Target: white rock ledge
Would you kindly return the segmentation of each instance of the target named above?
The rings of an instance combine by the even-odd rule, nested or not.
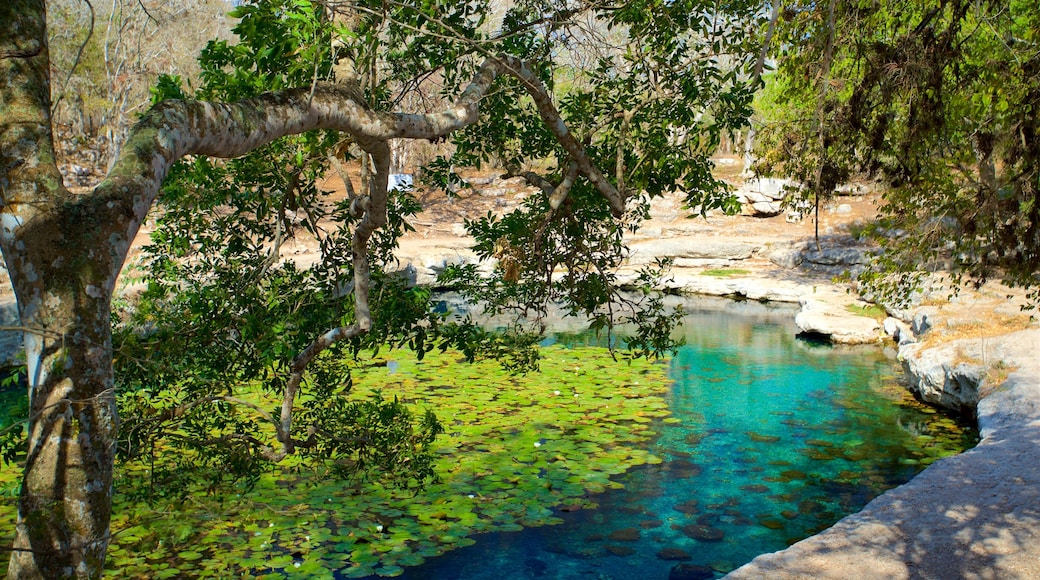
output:
[[[840,344],[865,344],[881,342],[884,338],[882,326],[878,321],[872,318],[854,314],[838,305],[807,299],[801,300],[802,310],[795,316],[795,323],[803,332],[828,336],[833,343]]]
[[[859,513],[844,518],[828,530],[797,543],[785,550],[760,556],[725,577],[730,580],[847,579],[965,579],[1022,580],[1040,578],[1040,329],[1034,328],[987,340],[990,346],[1012,370],[1000,387],[980,400],[977,409],[982,440],[973,450],[935,462],[911,481],[876,498]]]

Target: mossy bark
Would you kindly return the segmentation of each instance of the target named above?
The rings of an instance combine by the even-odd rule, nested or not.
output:
[[[55,161],[50,115],[49,61],[46,41],[45,8],[43,0],[13,0],[0,6],[0,103],[0,203],[0,243],[16,294],[25,337],[30,395],[30,439],[19,503],[17,530],[8,575],[12,578],[100,577],[107,548],[111,507],[112,471],[117,419],[112,386],[109,299],[117,270],[111,257],[81,250],[101,247],[96,241],[104,238],[106,229],[88,199],[71,195],[63,186]]]

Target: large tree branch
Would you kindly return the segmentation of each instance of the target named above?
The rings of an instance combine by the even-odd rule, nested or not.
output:
[[[534,101],[541,116],[572,159],[564,180],[551,195],[552,209],[558,208],[579,173],[585,176],[609,202],[615,215],[623,214],[626,198],[599,170],[565,124],[541,81],[526,64],[510,56],[487,60],[451,108],[436,114],[385,113],[369,108],[356,86],[320,83],[311,87],[270,93],[233,103],[170,100],[157,104],[138,122],[108,176],[95,188],[91,204],[116,234],[108,237],[110,262],[121,265],[130,243],[154,202],[171,165],[186,154],[227,158],[242,155],[284,136],[319,129],[337,130],[347,133],[373,160],[375,169],[368,197],[355,200],[361,218],[355,228],[352,244],[354,276],[355,324],[326,331],[293,359],[276,426],[282,449],[273,454],[280,457],[293,453],[296,442],[291,438],[293,406],[307,367],[320,353],[340,340],[357,337],[371,329],[372,319],[369,307],[370,270],[367,245],[372,234],[386,223],[390,150],[386,142],[392,138],[436,139],[478,121],[479,104],[497,74],[504,73],[517,78]],[[119,271],[114,271],[107,281],[110,292]]]
[[[339,130],[351,135],[356,142],[366,149],[390,138],[431,139],[445,135],[477,121],[480,101],[495,77],[496,64],[488,62],[479,69],[474,79],[450,109],[434,114],[381,113],[368,107],[355,86],[321,83],[312,87],[269,93],[234,103],[216,103],[176,100],[165,101],[154,106],[135,126],[108,176],[94,189],[94,206],[113,227],[119,239],[110,239],[112,255],[122,258],[155,200],[171,165],[185,155],[203,155],[226,158],[239,156],[284,136],[317,129]]]
[[[368,242],[374,232],[385,225],[387,209],[387,189],[389,176],[391,152],[386,141],[371,139],[360,143],[374,162],[375,170],[369,190],[371,196],[360,205],[364,213],[354,231],[352,242],[352,252],[354,276],[355,323],[350,326],[331,329],[314,341],[293,359],[290,369],[290,376],[283,394],[280,421],[277,426],[278,438],[282,444],[282,456],[293,453],[297,442],[292,437],[292,426],[293,404],[307,367],[320,353],[341,340],[354,338],[368,331],[373,323],[369,303],[370,281],[370,267],[368,257]]]

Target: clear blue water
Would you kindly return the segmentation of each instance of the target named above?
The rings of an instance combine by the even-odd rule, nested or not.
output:
[[[676,565],[698,566],[705,575],[719,576],[763,553],[779,550],[830,525],[861,507],[885,490],[908,480],[932,457],[974,444],[974,433],[948,418],[907,401],[893,381],[900,372],[894,360],[877,348],[833,348],[796,339],[792,311],[755,304],[712,302],[709,307],[693,311],[686,323],[686,344],[671,362],[670,407],[679,424],[661,423],[651,449],[665,463],[636,469],[616,478],[625,487],[596,496],[600,508],[559,514],[564,524],[512,532],[479,535],[475,545],[456,550],[406,570],[401,578],[446,580],[485,578],[626,579],[667,578]],[[586,342],[586,338],[561,336],[556,340]]]

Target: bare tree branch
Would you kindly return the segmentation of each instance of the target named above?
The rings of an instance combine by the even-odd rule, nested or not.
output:
[[[502,71],[517,78],[534,100],[540,116],[577,166],[580,171],[609,203],[615,216],[621,216],[625,210],[625,196],[601,172],[588,155],[586,150],[578,141],[570,130],[553,104],[549,95],[543,84],[527,64],[514,57],[504,56],[498,58]]]

